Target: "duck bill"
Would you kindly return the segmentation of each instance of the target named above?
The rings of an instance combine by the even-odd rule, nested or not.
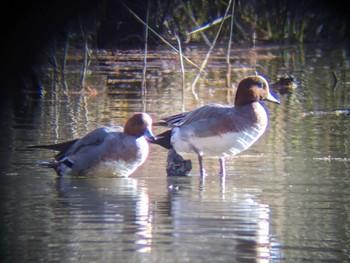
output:
[[[147,128],[144,134],[144,135],[148,141],[154,141],[158,139],[152,132],[151,129]]]
[[[269,92],[267,96],[264,100],[268,101],[273,103],[280,104],[280,100],[278,98],[274,93],[270,92]]]

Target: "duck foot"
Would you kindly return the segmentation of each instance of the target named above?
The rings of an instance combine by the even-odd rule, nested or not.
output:
[[[192,165],[191,160],[184,160],[182,156],[181,156],[173,149],[169,149],[168,154],[167,161],[167,165],[166,169],[168,177],[169,176],[187,176],[191,170],[192,169]]]

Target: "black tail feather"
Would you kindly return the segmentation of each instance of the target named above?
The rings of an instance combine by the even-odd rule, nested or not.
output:
[[[170,141],[171,137],[171,130],[168,130],[156,136],[157,138],[157,140],[151,141],[151,143],[160,145],[161,146],[168,150],[173,148]]]
[[[60,159],[73,144],[79,140],[80,139],[75,139],[73,140],[57,144],[48,145],[44,145],[30,146],[27,148],[33,148],[46,149],[50,150],[59,151],[59,153],[54,156],[56,160]]]
[[[34,148],[47,149],[57,151],[64,152],[70,147],[77,141],[80,139],[75,139],[73,140],[57,144],[47,145],[42,145],[30,146],[27,148]]]

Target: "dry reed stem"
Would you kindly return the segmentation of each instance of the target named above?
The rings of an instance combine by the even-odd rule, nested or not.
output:
[[[195,87],[199,79],[201,74],[204,70],[209,59],[211,53],[216,44],[217,40],[219,36],[225,20],[225,17],[227,17],[227,15],[232,3],[232,0],[230,0],[230,1],[225,12],[225,14],[220,24],[220,26],[212,44],[212,45],[209,49],[203,62],[193,82],[192,81],[191,89],[192,93],[196,100],[198,100],[198,96],[196,92],[195,91]]]
[[[148,27],[149,31],[150,31],[154,34],[162,41],[167,45],[172,48],[175,52],[179,54],[179,51],[167,41],[155,31],[152,28],[145,24],[145,22],[139,17],[130,9],[128,7],[123,1],[120,1],[123,6],[140,22],[144,25]],[[183,55],[182,57],[191,65],[199,69],[199,66],[197,65],[188,58],[187,57]]]
[[[146,109],[146,91],[147,93],[146,80],[147,62],[148,43],[148,27],[149,13],[149,9],[150,5],[148,0],[147,3],[146,21],[145,28],[145,35],[144,40],[145,38],[144,57],[143,63],[142,82],[142,100],[143,110],[145,113]]]
[[[185,96],[185,71],[183,62],[182,51],[181,42],[177,34],[176,37],[176,38],[178,42],[179,48],[179,53],[181,69],[182,77],[182,112],[186,111],[185,110],[185,100],[184,102]]]

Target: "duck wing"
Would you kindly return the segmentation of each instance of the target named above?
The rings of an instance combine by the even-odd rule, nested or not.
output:
[[[183,125],[200,120],[210,118],[215,118],[221,116],[228,111],[232,110],[233,107],[230,105],[225,105],[213,103],[201,107],[196,109],[192,111],[182,113],[170,116],[162,119],[163,120],[169,124],[173,126],[179,126]]]
[[[123,127],[119,126],[114,126],[112,127],[104,127],[98,128],[91,132],[86,135],[80,139],[76,141],[73,145],[65,151],[64,152],[60,152],[57,156],[55,156],[57,160],[61,159],[65,157],[76,153],[86,147],[91,146],[97,146],[101,144],[107,136],[111,133],[120,133],[123,131]]]
[[[122,132],[124,127],[118,126],[114,126],[112,127],[105,127],[99,128],[89,133],[84,137],[56,144],[48,145],[42,145],[30,146],[27,148],[33,148],[46,149],[51,150],[58,151],[60,152],[53,157],[58,161],[71,154],[75,153],[85,146],[98,145],[103,142],[104,138],[111,132]]]

